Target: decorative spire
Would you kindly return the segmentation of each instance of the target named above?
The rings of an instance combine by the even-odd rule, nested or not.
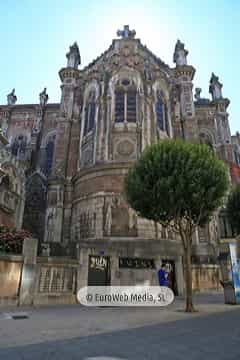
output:
[[[175,62],[177,66],[187,65],[187,58],[188,52],[185,48],[185,45],[179,40],[177,40],[177,42],[175,46],[175,50],[174,53],[173,58],[174,64]]]
[[[12,92],[7,95],[7,101],[8,105],[15,105],[15,104],[17,100],[17,96],[15,94],[15,89],[13,89]]]
[[[133,39],[135,37],[136,33],[136,31],[135,30],[131,30],[129,29],[129,25],[124,25],[124,26],[123,30],[119,30],[117,31],[117,35],[118,37],[122,37],[124,39]]]
[[[79,50],[78,46],[76,42],[75,41],[73,45],[69,47],[69,51],[66,55],[67,59],[68,59],[67,66],[68,67],[77,69],[79,67],[77,66],[81,64],[81,59]]]
[[[213,73],[212,73],[210,81],[209,92],[212,96],[212,100],[217,100],[222,98],[222,86],[223,86],[219,81],[219,77],[218,77]]]

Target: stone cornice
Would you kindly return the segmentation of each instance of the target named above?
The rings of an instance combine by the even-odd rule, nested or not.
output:
[[[221,104],[222,104],[227,108],[229,105],[230,104],[230,100],[227,98],[219,98],[221,99],[216,99],[211,101],[212,104],[216,106],[220,105]]]
[[[177,79],[178,78],[182,76],[186,76],[190,77],[190,81],[191,79],[192,81],[196,71],[194,67],[190,65],[184,65],[180,66],[176,66],[173,70],[174,75]]]
[[[31,110],[35,111],[40,109],[41,108],[39,104],[18,104],[14,105],[0,105],[0,113],[3,112],[9,111],[10,112],[17,110],[25,111],[26,110]],[[48,110],[49,109],[54,109],[56,108],[58,110],[60,106],[60,103],[50,103],[45,106],[44,109]]]
[[[91,175],[95,173],[99,173],[103,171],[107,171],[118,170],[122,171],[123,170],[127,170],[132,166],[134,162],[128,162],[130,161],[126,162],[121,162],[115,163],[111,162],[103,164],[95,165],[88,168],[82,169],[79,170],[74,176],[72,180],[74,182],[78,180],[78,179],[87,175]]]
[[[80,75],[80,70],[72,68],[63,68],[59,71],[59,75],[62,82],[67,78],[67,79],[71,78],[69,79],[79,79]]]

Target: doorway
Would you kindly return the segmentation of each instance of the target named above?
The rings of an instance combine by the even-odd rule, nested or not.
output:
[[[111,282],[110,265],[110,258],[106,256],[94,255],[89,255],[88,270],[88,286],[109,286]]]
[[[162,266],[163,264],[166,266],[166,270],[168,274],[169,286],[172,290],[175,296],[179,295],[178,294],[177,285],[176,276],[176,272],[175,263],[173,260],[163,259],[162,262]]]

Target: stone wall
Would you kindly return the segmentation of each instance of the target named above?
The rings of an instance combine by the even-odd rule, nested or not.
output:
[[[63,257],[59,258],[43,257],[37,257],[37,240],[28,238],[24,240],[23,252],[23,256],[3,255],[0,256],[0,305],[6,306],[11,305],[41,305],[69,304],[76,303],[76,299],[77,279],[80,268],[79,263],[75,260]]]
[[[196,291],[219,290],[221,288],[220,281],[220,269],[218,265],[211,265],[204,264],[202,265],[193,265],[192,275],[193,277],[193,290]]]
[[[22,270],[22,264],[23,260],[22,256],[6,255],[0,257],[0,285],[1,283],[0,290],[0,304],[11,304],[16,305],[18,299],[20,287],[20,282]]]

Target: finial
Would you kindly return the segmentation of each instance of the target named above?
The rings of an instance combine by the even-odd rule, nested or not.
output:
[[[129,29],[129,25],[124,25],[124,26],[123,30],[119,30],[117,31],[117,35],[118,37],[122,37],[124,39],[133,39],[135,37],[136,33],[136,31],[135,30],[131,30]]]

